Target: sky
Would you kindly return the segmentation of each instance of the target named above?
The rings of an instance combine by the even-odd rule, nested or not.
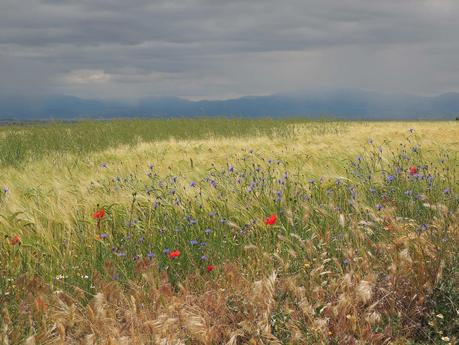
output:
[[[0,95],[66,94],[86,98],[134,100],[147,97],[177,96],[192,99],[225,99],[249,95],[342,89],[357,89],[388,93],[398,92],[425,95],[434,95],[459,89],[459,0],[154,0],[0,0]]]

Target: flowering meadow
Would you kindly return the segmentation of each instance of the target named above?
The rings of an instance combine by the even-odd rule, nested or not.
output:
[[[15,163],[12,143],[1,143],[0,174],[0,304],[0,336],[4,344],[453,344],[459,342],[459,262],[458,125],[451,122],[373,123],[200,119],[125,122],[39,125],[0,129],[1,139],[14,138],[20,152]],[[116,142],[111,136],[123,126],[130,132]],[[148,128],[154,132],[158,126],[167,134],[147,138]],[[182,133],[187,123],[195,129],[195,135]],[[47,132],[54,143],[47,144],[40,134]],[[67,148],[63,135],[73,139],[72,147]],[[99,146],[88,143],[94,134]]]

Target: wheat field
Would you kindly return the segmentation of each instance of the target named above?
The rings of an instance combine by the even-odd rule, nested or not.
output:
[[[187,119],[181,120],[128,120],[0,126],[0,266],[1,337],[3,344],[431,344],[455,344],[459,338],[459,213],[458,180],[459,126],[457,122],[348,122],[289,120]]]

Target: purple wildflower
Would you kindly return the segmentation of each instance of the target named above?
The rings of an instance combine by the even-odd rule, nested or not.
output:
[[[388,183],[389,182],[390,183],[394,181],[395,180],[395,176],[391,175],[388,175],[386,179]]]
[[[277,191],[276,194],[276,201],[281,201],[283,193],[281,192],[283,191]]]

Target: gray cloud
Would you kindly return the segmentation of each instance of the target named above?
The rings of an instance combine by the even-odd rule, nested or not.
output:
[[[194,98],[221,98],[252,94],[335,88],[358,88],[431,94],[446,91],[459,91],[459,70],[456,59],[459,54],[459,41],[456,36],[459,31],[459,2],[455,0],[392,0],[380,1],[358,0],[240,0],[234,1],[212,0],[167,0],[161,1],[125,0],[1,0],[0,5],[0,91],[64,93],[86,97],[125,98],[172,95]]]

